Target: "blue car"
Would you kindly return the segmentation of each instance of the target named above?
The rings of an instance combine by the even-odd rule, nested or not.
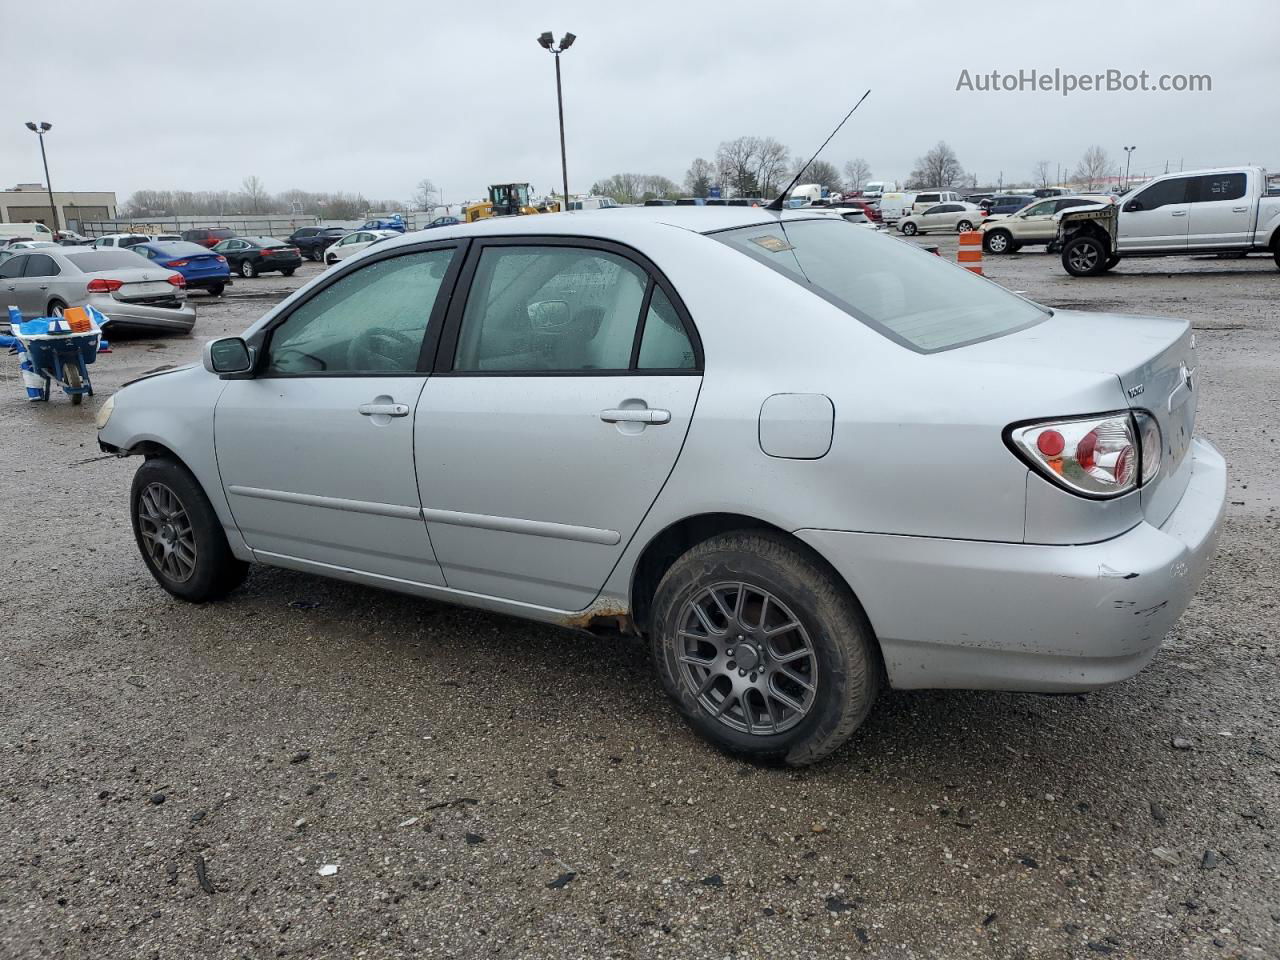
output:
[[[357,229],[364,230],[393,230],[402,233],[407,232],[407,226],[402,216],[397,213],[391,217],[384,219],[372,219],[368,220]]]
[[[230,281],[230,268],[226,258],[197,243],[185,241],[149,241],[130,247],[130,251],[152,260],[159,266],[176,271],[184,277],[187,289],[205,289],[213,296],[219,296]]]

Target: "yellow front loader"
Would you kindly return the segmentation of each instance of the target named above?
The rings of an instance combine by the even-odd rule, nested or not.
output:
[[[560,212],[561,206],[558,201],[550,201],[536,206],[530,202],[530,187],[528,182],[490,185],[488,200],[465,207],[463,211],[463,219],[469,223],[489,217],[523,215],[556,212]]]

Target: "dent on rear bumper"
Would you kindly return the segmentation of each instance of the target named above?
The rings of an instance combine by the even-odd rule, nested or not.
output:
[[[1061,692],[1087,690],[1121,681],[1140,671],[1155,655],[1166,634],[1190,602],[1214,553],[1226,497],[1225,460],[1212,445],[1199,439],[1192,446],[1193,471],[1180,503],[1160,528],[1144,523],[1113,539],[1088,545],[1057,546],[948,540],[804,529],[796,532],[842,572],[861,601],[879,638],[891,684],[897,688],[958,688]]]

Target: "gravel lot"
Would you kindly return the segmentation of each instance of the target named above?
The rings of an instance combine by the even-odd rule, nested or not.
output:
[[[632,957],[661,958],[1280,957],[1280,737],[1276,438],[1280,431],[1280,274],[1270,258],[1129,261],[1104,278],[1071,280],[1054,257],[1033,253],[987,260],[989,277],[1053,306],[1191,317],[1196,324],[1201,366],[1200,432],[1220,444],[1231,465],[1230,505],[1221,550],[1201,592],[1153,665],[1133,680],[1094,695],[1061,697],[953,692],[887,693],[855,739],[827,764],[799,772],[748,767],[709,748],[684,728],[661,694],[643,648],[260,567],[228,602],[202,607],[178,604],[154,584],[137,555],[127,521],[127,485],[139,461],[100,459],[92,426],[97,404],[123,381],[157,365],[194,360],[203,339],[238,331],[319,269],[236,283],[220,301],[198,295],[196,337],[122,340],[94,368],[98,399],[33,405],[21,400],[14,362],[0,356],[0,475],[9,563],[0,593],[0,957]]]

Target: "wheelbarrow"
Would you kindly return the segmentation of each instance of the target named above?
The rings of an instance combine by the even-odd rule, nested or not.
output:
[[[108,346],[101,336],[100,320],[104,317],[97,311],[90,308],[82,311],[67,310],[63,316],[22,321],[11,308],[11,335],[19,352],[25,354],[23,378],[27,386],[29,399],[46,401],[50,399],[51,383],[56,382],[71,399],[73,405],[81,404],[85,395],[94,395],[88,368],[95,361],[99,351]]]

